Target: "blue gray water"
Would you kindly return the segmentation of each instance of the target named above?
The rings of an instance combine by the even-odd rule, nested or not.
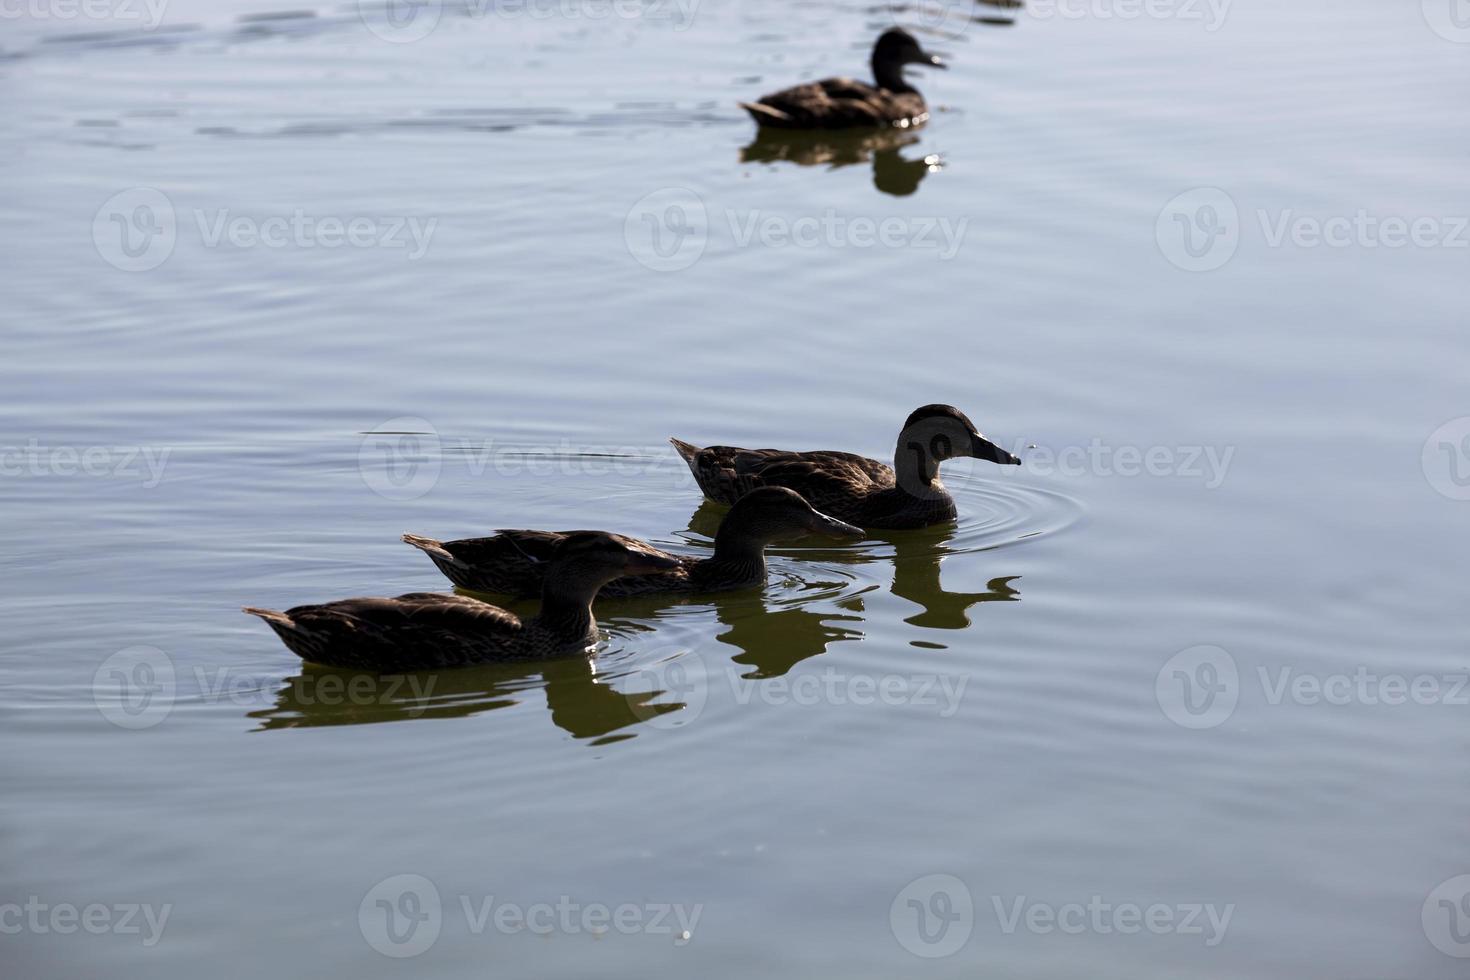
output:
[[[1463,574],[1470,510],[1467,302],[1470,19],[1446,3],[1033,0],[1026,6],[685,0],[283,8],[255,1],[30,0],[7,8],[0,49],[5,290],[0,502],[4,514],[0,939],[8,977],[251,975],[684,975],[1454,978],[1470,949],[1469,700]],[[664,440],[890,453],[903,417],[926,402],[955,403],[1026,465],[946,464],[962,515],[954,529],[774,552],[768,588],[709,601],[609,605],[598,663],[440,675],[428,689],[307,670],[240,608],[445,587],[401,532],[456,538],[498,527],[605,527],[692,552],[708,547],[716,521]],[[759,143],[735,102],[801,79],[862,70],[872,37],[894,21],[915,26],[953,68],[921,76],[933,121],[884,144]]]

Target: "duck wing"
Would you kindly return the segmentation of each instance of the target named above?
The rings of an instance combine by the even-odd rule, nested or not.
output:
[[[716,502],[732,504],[750,490],[762,486],[782,486],[797,491],[819,510],[842,519],[857,498],[896,485],[892,468],[875,460],[849,453],[834,451],[795,452],[772,449],[747,449],[723,446],[701,448],[673,440],[705,495]]]
[[[410,593],[395,598],[359,597],[322,604],[293,607],[284,613],[248,607],[244,610],[265,620],[293,652],[309,661],[330,666],[386,671],[458,666],[492,659],[495,649],[520,635],[525,627],[519,617],[499,607],[462,596],[433,593]]]
[[[777,128],[828,129],[887,125],[905,113],[895,113],[896,102],[892,93],[847,77],[836,77],[796,86],[763,96],[756,103],[741,103],[759,124]]]

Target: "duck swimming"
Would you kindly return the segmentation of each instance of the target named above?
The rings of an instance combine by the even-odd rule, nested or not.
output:
[[[863,536],[863,530],[816,511],[799,493],[782,486],[759,487],[736,500],[717,531],[713,556],[701,559],[689,556],[668,556],[678,564],[667,571],[616,578],[602,587],[599,595],[608,598],[665,593],[706,593],[764,584],[766,577],[764,550],[769,543],[814,534],[855,539]],[[491,536],[443,542],[406,533],[402,540],[425,552],[454,585],[479,591],[521,596],[539,594],[558,545],[568,536],[564,533],[533,530],[502,530]]]
[[[955,457],[971,457],[1005,465],[1019,465],[1022,460],[984,437],[963,413],[951,406],[935,404],[919,408],[910,415],[900,433],[892,467],[873,459],[838,451],[791,452],[772,449],[746,449],[724,446],[701,448],[677,439],[670,440],[689,467],[704,494],[714,502],[729,503],[757,487],[778,486],[794,489],[824,513],[863,528],[884,529],[920,528],[954,520],[957,514],[953,499],[939,479],[939,463]]]
[[[871,66],[876,86],[845,77],[831,78],[796,86],[764,96],[754,103],[740,103],[761,126],[784,129],[843,129],[859,127],[916,126],[928,121],[929,113],[923,97],[903,77],[904,66],[913,64],[942,68],[947,67],[939,57],[924,51],[917,40],[906,31],[895,28],[884,32],[875,44],[871,58]]]
[[[412,593],[393,598],[352,598],[324,604],[298,606],[283,612],[247,606],[243,610],[266,621],[291,651],[307,661],[328,666],[383,672],[465,667],[489,663],[536,660],[591,651],[599,638],[590,606],[600,587],[619,576],[653,573],[677,568],[679,561],[637,541],[607,532],[585,531],[565,534],[548,556],[539,614],[525,621],[503,608],[465,597],[432,593]]]

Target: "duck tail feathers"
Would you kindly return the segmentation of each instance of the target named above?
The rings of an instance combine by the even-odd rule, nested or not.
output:
[[[668,440],[673,446],[681,457],[687,464],[693,467],[696,457],[702,448],[673,437]]]
[[[295,624],[289,615],[283,612],[257,607],[242,607],[242,612],[261,618],[274,627],[279,627],[289,629],[295,629]]]
[[[759,125],[790,126],[792,118],[789,114],[781,110],[763,103],[752,103],[740,102],[740,107],[746,110]]]
[[[463,567],[464,563],[448,552],[438,540],[412,534],[406,533],[402,535],[401,540],[423,551],[438,563],[446,563],[455,567]]]

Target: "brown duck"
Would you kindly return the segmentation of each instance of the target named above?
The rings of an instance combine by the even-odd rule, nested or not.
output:
[[[244,611],[266,620],[290,650],[307,661],[328,666],[384,672],[463,667],[490,663],[536,660],[591,651],[599,638],[590,605],[599,588],[619,576],[646,574],[678,567],[677,560],[635,540],[604,532],[588,531],[566,534],[548,556],[540,613],[526,621],[497,606],[460,596],[431,593],[412,593],[393,598],[354,598],[318,605],[303,605],[282,612],[246,606]]]
[[[799,85],[767,95],[752,103],[740,103],[761,126],[785,129],[843,129],[860,127],[917,126],[928,120],[929,113],[923,97],[903,77],[903,67],[913,64],[947,68],[938,56],[926,52],[912,35],[896,27],[883,33],[875,44],[871,58],[875,86],[843,76]]]
[[[667,593],[706,593],[758,585],[766,581],[764,550],[768,544],[816,533],[833,537],[862,538],[863,530],[818,512],[794,490],[773,486],[753,490],[736,501],[719,526],[712,557],[671,556],[678,566],[658,573],[620,577],[605,584],[598,595],[608,598]],[[402,540],[424,551],[454,585],[478,591],[522,596],[539,594],[557,545],[567,537],[567,533],[535,530],[502,530],[491,536],[443,542],[406,533]]]
[[[983,436],[963,413],[949,405],[929,405],[912,412],[900,433],[892,467],[873,459],[838,451],[791,452],[772,449],[747,449],[724,446],[701,448],[674,438],[670,440],[688,465],[707,498],[725,504],[758,487],[779,486],[794,489],[824,513],[863,528],[882,529],[919,528],[954,520],[957,514],[953,499],[938,477],[940,463],[955,457],[971,457],[1000,464],[1019,465],[1020,459]]]

